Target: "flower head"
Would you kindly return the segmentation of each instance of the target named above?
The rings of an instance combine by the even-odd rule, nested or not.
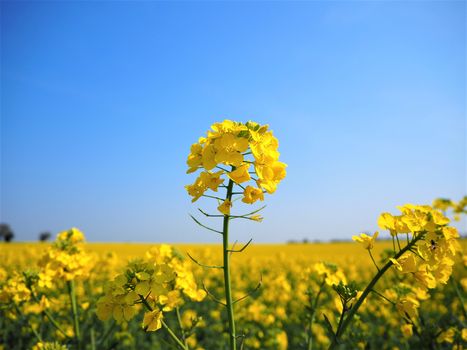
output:
[[[374,236],[369,236],[364,233],[361,233],[360,236],[352,236],[352,238],[353,240],[362,244],[363,244],[364,248],[369,250],[373,248],[374,244],[374,242],[378,236],[378,234],[380,233],[376,232],[372,235]]]
[[[270,130],[268,125],[260,125],[251,121],[244,123],[227,120],[222,122],[213,124],[205,137],[201,137],[198,142],[192,145],[187,160],[188,169],[186,173],[193,173],[200,169],[201,173],[193,183],[185,187],[193,202],[199,199],[208,190],[217,191],[219,186],[223,184],[225,179],[229,180],[238,185],[254,181],[255,186],[247,185],[241,186],[244,191],[242,201],[248,205],[264,199],[263,191],[271,194],[275,192],[279,183],[285,178],[287,165],[279,161],[278,141]],[[225,203],[221,208],[227,212],[227,207]],[[217,172],[211,172],[216,168],[223,169]]]

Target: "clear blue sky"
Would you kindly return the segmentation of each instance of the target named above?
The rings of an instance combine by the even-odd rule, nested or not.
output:
[[[253,239],[257,242],[280,242],[289,239],[318,239],[347,238],[364,230],[375,230],[377,216],[384,211],[397,212],[394,206],[408,202],[429,203],[437,196],[460,198],[466,191],[466,2],[212,2],[2,2],[1,14],[1,221],[11,224],[18,240],[35,240],[41,230],[56,232],[76,225],[93,241],[216,242],[219,237],[198,227],[187,215],[196,211],[183,187],[195,178],[185,174],[189,146],[216,121],[228,119],[269,123],[280,142],[281,159],[288,164],[288,175],[274,196],[268,196],[264,222],[233,225],[233,239]]]

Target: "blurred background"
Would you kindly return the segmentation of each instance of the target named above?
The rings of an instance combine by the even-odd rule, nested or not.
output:
[[[213,122],[229,119],[269,124],[280,142],[281,160],[288,164],[288,174],[274,195],[267,196],[263,223],[233,224],[232,239],[282,243],[288,240],[315,240],[350,239],[354,233],[377,230],[377,217],[383,211],[398,213],[396,206],[406,203],[429,204],[438,196],[459,200],[466,192],[466,2],[430,2],[90,2],[1,2],[1,196],[0,221],[9,225],[17,240],[37,240],[40,233],[55,233],[76,226],[92,241],[185,242],[218,242],[220,238],[196,225],[187,214],[213,206],[203,199],[193,205],[183,186],[194,181],[195,174],[185,175],[189,146],[202,136]],[[465,233],[466,221],[457,225]]]

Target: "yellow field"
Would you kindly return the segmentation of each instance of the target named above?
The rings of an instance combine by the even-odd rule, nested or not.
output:
[[[355,281],[359,293],[377,271],[366,250],[356,242],[334,243],[286,244],[251,244],[243,252],[232,254],[232,287],[233,299],[242,299],[235,306],[238,332],[242,335],[243,349],[310,349],[326,349],[330,344],[324,314],[335,328],[338,323],[341,305],[332,283]],[[421,328],[420,322],[438,322],[435,341],[439,349],[450,348],[457,341],[459,350],[465,340],[463,306],[455,288],[462,290],[467,284],[462,255],[458,255],[451,284],[441,284],[427,294],[415,288],[409,293],[416,293],[420,304],[411,316],[410,334],[406,334],[408,321],[388,302],[372,293],[360,310],[360,317],[351,329],[347,347],[362,348],[369,344],[383,348],[400,349],[433,341],[432,328]],[[77,310],[82,339],[87,339],[87,345],[78,345],[82,349],[169,349],[170,337],[161,330],[154,333],[146,333],[140,329],[143,311],[139,305],[129,319],[113,314],[119,322],[97,320],[96,313],[106,316],[96,303],[106,293],[105,285],[125,269],[129,260],[147,257],[146,252],[153,248],[151,260],[167,248],[159,244],[121,243],[84,243],[81,248],[87,271],[84,278],[76,277],[76,295],[79,306]],[[174,329],[185,327],[187,349],[220,349],[229,341],[225,334],[226,318],[223,307],[213,300],[224,301],[222,271],[218,269],[207,269],[199,266],[187,257],[187,253],[202,264],[220,265],[222,261],[222,246],[214,244],[174,244],[173,249],[183,256],[183,270],[194,276],[191,300],[186,296],[177,302],[181,322],[179,327],[174,311],[164,312],[164,319]],[[46,289],[37,287],[36,292],[43,297],[35,302],[27,298],[17,298],[16,310],[5,306],[0,311],[9,321],[0,321],[4,328],[3,341],[6,346],[0,342],[0,349],[27,349],[37,342],[35,349],[46,350],[37,341],[37,335],[58,340],[63,347],[50,347],[51,350],[76,349],[76,330],[72,321],[66,281],[54,279]],[[15,271],[41,271],[41,261],[56,248],[50,243],[11,243],[0,245],[0,285],[0,301],[6,298],[13,277],[17,294],[21,289]],[[394,287],[406,285],[395,270],[378,283],[377,289],[384,297],[397,303],[404,303],[405,293]],[[377,241],[372,251],[378,264],[383,264],[379,257],[386,249],[393,250],[392,241]],[[60,324],[63,332],[54,329],[44,311],[45,296],[49,310]],[[23,323],[21,342],[17,343],[15,321]],[[311,322],[309,317],[314,298],[321,295]],[[337,264],[337,268],[321,265],[317,262],[329,262]],[[460,240],[462,250],[467,249],[467,240]],[[203,287],[213,295],[206,296]],[[28,322],[35,331],[27,327]],[[250,292],[251,296],[242,300]],[[418,337],[414,332],[422,332]]]
[[[242,254],[235,255],[235,260],[242,261],[250,259],[259,259],[272,260],[284,258],[291,258],[301,260],[306,260],[311,263],[319,261],[331,261],[338,264],[353,263],[368,263],[368,257],[358,244],[354,242],[325,243],[293,244],[255,244],[253,241]],[[89,252],[93,252],[102,256],[111,252],[115,253],[118,258],[125,260],[140,257],[153,246],[160,246],[160,244],[142,243],[86,243],[85,246]],[[48,243],[16,243],[7,244],[0,244],[0,253],[3,259],[7,259],[11,261],[20,260],[30,257],[36,256],[48,248]],[[169,244],[182,253],[188,252],[194,256],[200,253],[204,255],[208,253],[221,259],[222,255],[222,249],[220,244]],[[380,241],[375,247],[375,255],[379,255],[383,250],[392,248],[392,241]],[[463,247],[467,247],[467,240],[462,240]],[[237,247],[241,247],[244,243],[238,243]]]

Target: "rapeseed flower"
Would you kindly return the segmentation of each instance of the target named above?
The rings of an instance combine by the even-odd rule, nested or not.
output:
[[[380,233],[376,232],[372,235],[374,236],[369,236],[364,233],[361,233],[360,236],[352,236],[352,238],[353,240],[362,244],[363,244],[364,248],[369,250],[373,248],[374,244],[374,242],[378,236],[378,234]]]
[[[259,200],[264,200],[263,192],[274,193],[278,185],[286,176],[286,164],[279,161],[278,142],[266,124],[262,126],[254,122],[241,123],[228,120],[213,124],[205,137],[200,138],[198,142],[191,146],[187,162],[188,168],[187,173],[193,173],[199,169],[203,170],[193,184],[184,186],[194,202],[204,195],[208,189],[215,191],[224,183],[224,175],[238,185],[254,180],[256,187],[247,184],[246,188],[242,186],[244,190],[242,201],[248,204],[252,204]],[[217,208],[225,215],[230,215],[229,207],[227,202]],[[215,173],[210,172],[216,168],[221,170]],[[229,166],[230,170],[222,167]]]

